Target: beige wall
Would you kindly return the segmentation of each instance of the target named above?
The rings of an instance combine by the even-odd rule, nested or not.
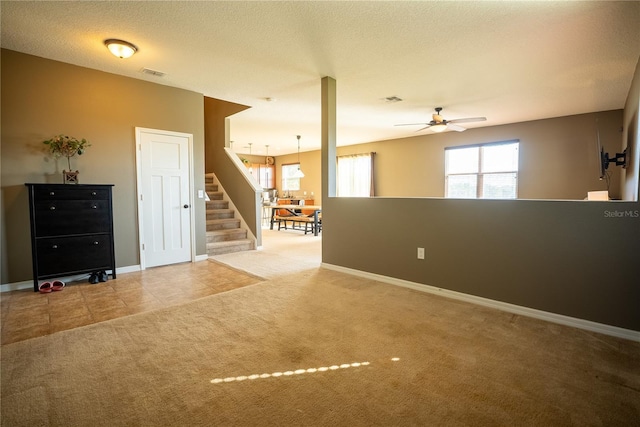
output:
[[[602,144],[609,153],[621,152],[622,142],[622,110],[610,111],[468,130],[464,132],[448,132],[440,134],[428,134],[407,138],[367,143],[337,148],[337,155],[375,152],[375,177],[376,195],[382,197],[444,197],[444,151],[446,147],[519,139],[520,143],[520,167],[518,181],[519,199],[567,199],[580,200],[586,197],[588,191],[606,190],[606,182],[598,180],[598,168],[596,122],[597,118]],[[313,192],[317,195],[321,194],[320,150],[300,153],[300,163],[305,176],[301,181],[301,191]],[[620,185],[621,167],[610,166],[611,177],[610,194],[613,198],[621,198]],[[276,157],[277,188],[281,190],[280,172],[282,164],[297,163],[297,154]]]
[[[389,142],[372,143],[370,149],[361,151],[377,151],[378,196],[443,197],[445,184],[444,175],[444,151],[446,147],[514,140],[520,140],[519,158],[518,199],[584,199],[588,191],[606,189],[606,182],[598,180],[598,167],[596,151],[596,118],[598,119],[602,141],[608,151],[620,150],[621,138],[622,110],[588,114],[468,130],[464,132],[451,132],[413,137]],[[620,170],[611,167],[612,178],[611,191],[619,198],[618,185]],[[337,153],[342,154],[345,150],[340,148]]]
[[[203,98],[201,94],[49,60],[2,49],[2,122],[1,139],[2,169],[2,260],[1,283],[11,283],[32,278],[28,200],[25,183],[61,182],[61,172],[67,162],[53,161],[43,149],[42,141],[60,133],[88,139],[92,144],[83,155],[72,159],[72,166],[80,171],[80,183],[113,184],[116,267],[139,265],[136,199],[135,126],[189,133],[194,135],[194,185],[196,190],[204,188],[204,127]],[[206,254],[204,200],[195,198],[196,222],[196,254]]]

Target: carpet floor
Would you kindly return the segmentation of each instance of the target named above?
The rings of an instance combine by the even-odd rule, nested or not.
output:
[[[159,425],[274,426],[380,426],[411,425],[494,426],[498,425],[561,426],[633,426],[640,421],[640,343],[571,328],[352,276],[300,262],[298,269],[277,274],[270,263],[276,258],[289,266],[296,261],[266,250],[253,252],[252,264],[246,254],[215,257],[238,268],[251,267],[250,273],[267,272],[266,281],[179,305],[112,320],[2,346],[2,426],[155,426]],[[319,238],[306,236],[310,254],[318,250]],[[306,262],[319,263],[317,257]]]

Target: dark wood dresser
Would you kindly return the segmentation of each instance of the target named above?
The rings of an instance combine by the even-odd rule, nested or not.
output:
[[[27,184],[29,195],[34,291],[38,291],[38,281],[43,279],[61,277],[98,271],[111,271],[112,277],[116,278],[113,232],[112,189],[113,185],[61,184]]]

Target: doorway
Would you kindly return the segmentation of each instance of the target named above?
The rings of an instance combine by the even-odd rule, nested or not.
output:
[[[194,214],[192,207],[193,181],[192,160],[193,134],[143,128],[136,128],[136,147],[140,260],[141,269],[157,266],[193,261],[195,252],[193,232]]]

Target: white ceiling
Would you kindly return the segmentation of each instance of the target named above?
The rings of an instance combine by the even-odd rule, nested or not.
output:
[[[296,135],[301,134],[301,151],[320,148],[320,79],[325,76],[336,78],[338,91],[338,145],[344,145],[416,135],[417,126],[398,127],[394,124],[430,121],[434,107],[444,107],[442,114],[446,119],[486,116],[487,122],[464,124],[471,128],[623,108],[640,52],[640,2],[555,2],[362,1],[230,2],[225,1],[127,2],[56,2],[2,1],[1,44],[3,48],[198,92],[207,96],[253,107],[231,117],[231,137],[235,151],[246,153],[251,142],[253,154],[264,154],[268,144],[270,156],[297,151]],[[127,61],[113,57],[102,43],[107,38],[121,38],[137,45],[139,52]],[[140,72],[144,67],[166,73],[165,77],[153,77]],[[390,104],[383,99],[392,95],[404,101]]]

